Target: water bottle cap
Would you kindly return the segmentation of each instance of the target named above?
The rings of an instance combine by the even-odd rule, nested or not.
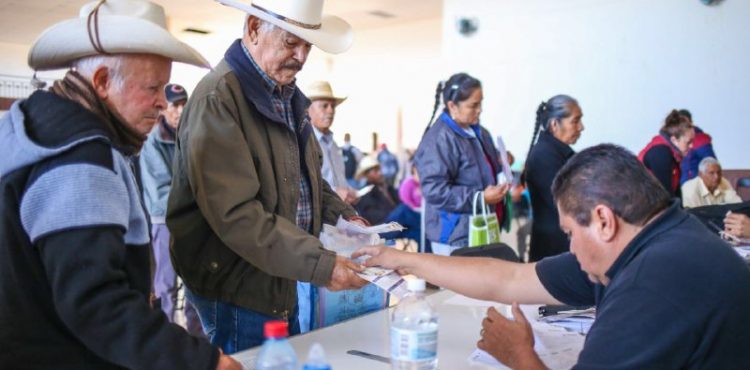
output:
[[[288,336],[288,323],[284,321],[267,321],[264,326],[264,336],[267,338],[284,338]]]
[[[416,292],[421,292],[425,291],[426,285],[426,284],[425,280],[421,279],[411,279],[407,281],[407,287],[409,291]]]

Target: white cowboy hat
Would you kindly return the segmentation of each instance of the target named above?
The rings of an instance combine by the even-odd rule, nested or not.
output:
[[[359,179],[363,177],[367,171],[380,166],[379,162],[372,156],[365,156],[359,163],[357,170],[355,174],[355,179]]]
[[[273,24],[311,43],[326,52],[336,54],[346,51],[352,44],[352,30],[350,25],[344,20],[336,16],[322,14],[324,0],[252,0],[250,4],[237,0],[215,0],[222,4],[239,9],[251,15]]]
[[[143,53],[163,56],[174,61],[210,68],[210,63],[194,49],[178,40],[166,30],[166,16],[162,7],[149,1],[137,0],[111,0],[102,2],[95,1],[82,6],[78,18],[70,19],[58,23],[46,29],[33,44],[28,56],[28,65],[35,70],[46,70],[70,67],[72,62],[83,57],[101,54]]]
[[[315,81],[307,86],[307,87],[304,91],[306,97],[312,101],[316,100],[325,99],[329,99],[334,101],[336,106],[343,102],[347,97],[338,97],[333,95],[332,89],[329,83],[325,81]]]

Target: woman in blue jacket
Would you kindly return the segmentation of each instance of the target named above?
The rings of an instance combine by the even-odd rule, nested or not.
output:
[[[480,81],[463,72],[450,77],[444,84],[440,83],[437,88],[434,115],[440,103],[441,96],[445,107],[435,122],[427,130],[415,154],[415,164],[420,177],[425,207],[425,217],[426,237],[432,244],[433,251],[438,254],[449,254],[454,250],[468,245],[469,218],[472,213],[472,201],[475,193],[482,192],[485,202],[489,205],[492,212],[502,213],[504,207],[498,206],[503,200],[509,188],[509,184],[497,185],[497,174],[503,170],[498,160],[498,154],[488,131],[479,124],[483,95]],[[502,222],[502,214],[498,214],[498,219]]]

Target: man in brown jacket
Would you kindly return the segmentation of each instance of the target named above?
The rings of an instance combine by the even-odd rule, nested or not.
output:
[[[205,331],[212,343],[221,346],[227,354],[262,344],[264,322],[271,320],[288,320],[292,333],[298,331],[296,282],[302,281],[336,290],[360,288],[366,283],[355,274],[360,266],[323,248],[318,238],[323,223],[335,223],[339,216],[349,219],[358,219],[354,210],[342,201],[321,178],[321,152],[305,112],[310,102],[295,85],[295,75],[302,67],[313,44],[328,52],[342,52],[351,44],[351,27],[340,18],[322,15],[322,2],[299,0],[293,18],[278,2],[256,0],[252,5],[226,0],[219,1],[248,12],[243,38],[234,42],[214,70],[202,79],[186,105],[178,133],[172,189],[168,203],[167,224],[173,236],[172,258],[175,269],[187,285],[188,297],[198,310]]]

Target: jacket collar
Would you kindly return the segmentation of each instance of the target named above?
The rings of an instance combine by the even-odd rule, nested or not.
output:
[[[568,145],[564,143],[556,138],[549,132],[545,130],[540,132],[538,141],[546,144],[559,155],[564,158],[568,158],[572,157],[575,153],[573,149]]]
[[[444,111],[441,115],[440,118],[449,128],[461,137],[470,139],[475,138],[481,138],[481,133],[478,123],[469,126],[474,132],[476,136],[472,136],[469,134],[454,121],[447,112]]]
[[[674,227],[688,218],[688,214],[681,210],[680,201],[674,201],[666,210],[642,229],[628,245],[607,271],[606,276],[612,281],[620,271],[622,271],[631,261],[647,247],[651,239],[661,234]]]
[[[225,59],[239,80],[243,93],[248,104],[254,107],[264,116],[273,121],[286,126],[285,119],[275,110],[271,99],[272,93],[276,87],[268,84],[255,66],[251,56],[244,52],[241,40],[237,39],[229,48],[225,54]],[[295,85],[288,87],[293,89],[291,97],[291,103],[295,121],[301,124],[305,116],[306,110],[310,102]]]

